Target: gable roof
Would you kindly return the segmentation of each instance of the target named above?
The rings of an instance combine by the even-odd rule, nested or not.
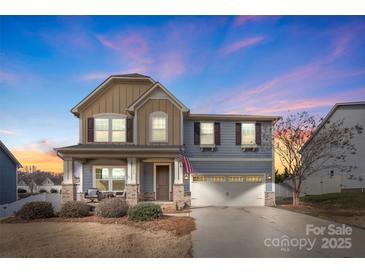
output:
[[[357,102],[350,102],[336,103],[329,112],[324,118],[321,122],[317,127],[313,133],[303,146],[300,151],[304,150],[307,145],[314,137],[320,130],[328,121],[336,111],[339,107],[346,106],[365,105],[365,101],[359,101]]]
[[[136,73],[132,73],[130,74],[125,74],[111,75],[98,86],[89,94],[84,98],[75,106],[71,109],[71,111],[75,116],[79,117],[79,108],[83,105],[93,96],[97,93],[114,79],[118,79],[139,80],[149,80],[153,85],[156,81],[149,76]]]
[[[17,168],[21,168],[23,166],[20,163],[10,151],[2,142],[0,139],[0,147],[8,156],[12,161],[16,164]]]
[[[147,90],[143,95],[138,98],[127,108],[129,112],[134,112],[135,108],[147,100],[154,90],[156,90],[156,88],[160,88],[174,103],[178,105],[183,112],[187,112],[190,110],[179,100],[168,90],[161,84],[162,83],[157,82]]]
[[[44,186],[49,185],[47,184],[51,185],[54,185],[54,182],[48,177],[46,177],[41,184]]]

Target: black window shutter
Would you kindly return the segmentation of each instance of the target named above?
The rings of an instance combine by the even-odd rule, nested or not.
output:
[[[194,145],[200,145],[200,122],[194,122]]]
[[[127,142],[133,142],[133,118],[127,118]]]
[[[86,120],[88,121],[87,124],[88,129],[87,132],[87,141],[90,142],[94,142],[94,119],[93,117],[90,117]]]
[[[220,124],[219,122],[215,122],[214,125],[215,142],[215,145],[221,145],[221,139],[220,128]]]
[[[256,123],[255,127],[255,131],[256,145],[261,145],[261,123]]]
[[[241,143],[241,123],[236,123],[236,145],[241,145],[242,141]]]

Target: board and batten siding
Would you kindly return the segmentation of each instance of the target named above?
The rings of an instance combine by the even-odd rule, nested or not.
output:
[[[127,114],[126,110],[128,106],[132,104],[138,98],[147,91],[152,84],[148,81],[130,82],[126,82],[114,81],[107,86],[99,94],[96,98],[91,99],[89,103],[80,111],[81,127],[81,143],[87,143],[87,118],[91,117],[96,114],[105,113],[114,113]]]
[[[0,147],[0,204],[12,203],[12,202],[16,201],[17,193],[16,195],[17,189],[16,182],[17,176],[16,171],[17,173],[17,167],[15,163],[11,160],[5,151],[3,151]]]
[[[194,121],[188,121],[184,121],[184,138],[185,150],[188,156],[194,158],[194,157],[205,158],[219,157],[228,158],[253,158],[253,160],[256,158],[272,158],[272,126],[271,122],[261,122],[262,130],[261,129],[262,135],[262,145],[258,147],[258,151],[243,151],[239,145],[236,145],[236,140],[235,121],[215,121],[220,123],[221,145],[216,146],[216,151],[201,151],[200,146],[198,145],[194,145]]]
[[[140,145],[146,145],[150,144],[150,114],[156,111],[166,112],[168,116],[168,145],[181,145],[181,122],[182,114],[181,110],[176,107],[170,100],[166,99],[148,99],[137,111],[137,135],[138,133],[137,142]]]

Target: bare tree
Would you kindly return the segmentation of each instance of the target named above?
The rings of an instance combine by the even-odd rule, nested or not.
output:
[[[336,168],[342,172],[350,174],[355,167],[350,165],[346,161],[346,157],[351,154],[356,154],[356,147],[350,142],[356,133],[362,134],[362,127],[358,125],[350,128],[344,127],[344,120],[322,123],[322,120],[317,121],[314,116],[309,115],[306,111],[301,113],[289,114],[286,118],[279,120],[276,124],[275,135],[276,141],[275,148],[282,164],[287,171],[289,178],[292,182],[293,186],[293,206],[298,206],[302,183],[310,175],[324,169],[331,168]]]

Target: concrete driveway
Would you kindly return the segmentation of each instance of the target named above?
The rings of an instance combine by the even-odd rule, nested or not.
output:
[[[193,257],[301,257],[365,257],[365,230],[342,225],[315,217],[275,208],[263,207],[250,208],[220,207],[207,207],[192,209],[192,215],[196,220],[197,230],[192,233],[193,251]],[[339,235],[330,235],[334,233]]]

